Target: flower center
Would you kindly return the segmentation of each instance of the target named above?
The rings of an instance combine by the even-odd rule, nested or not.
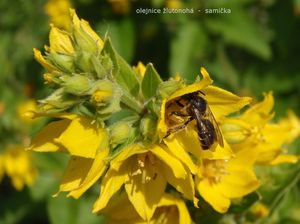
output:
[[[173,206],[165,206],[157,208],[157,210],[154,215],[154,218],[156,215],[155,222],[155,223],[160,224],[165,224],[170,222],[170,220],[175,220],[174,217],[178,217],[179,216],[177,207]]]
[[[144,184],[150,182],[151,180],[155,180],[157,176],[156,167],[158,161],[155,156],[151,153],[145,153],[137,155],[137,163],[134,170],[131,174],[132,178],[134,176],[141,175],[143,185]]]
[[[210,182],[214,183],[218,183],[221,182],[224,176],[229,174],[229,172],[227,170],[227,164],[228,160],[207,160],[207,159],[203,161],[202,174],[205,178],[208,178]]]
[[[98,90],[94,92],[92,96],[92,98],[95,102],[100,103],[105,101],[112,96],[112,92],[108,91],[100,90]]]

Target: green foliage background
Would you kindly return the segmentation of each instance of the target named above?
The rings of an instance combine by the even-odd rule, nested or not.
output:
[[[108,32],[117,51],[133,66],[139,61],[146,63],[152,62],[157,71],[165,79],[178,73],[191,83],[199,73],[201,65],[206,67],[217,85],[241,95],[249,95],[258,100],[262,98],[262,93],[272,90],[275,96],[275,104],[276,118],[285,115],[287,109],[292,109],[300,117],[300,0],[202,0],[180,1],[183,8],[194,8],[195,14],[137,14],[136,8],[163,8],[167,4],[164,0],[129,1],[130,7],[129,11],[121,13],[116,11],[108,1],[84,0],[73,0],[72,3],[78,15],[88,21],[97,32],[103,36]],[[44,44],[48,44],[49,20],[44,11],[45,0],[12,1],[0,0],[0,100],[5,106],[5,113],[0,116],[0,151],[5,149],[6,145],[12,142],[17,143],[20,126],[15,122],[16,106],[26,98],[42,98],[47,91],[42,80],[43,68],[33,60],[32,47],[42,49]],[[6,177],[0,185],[0,223],[67,223],[104,223],[103,218],[91,215],[91,206],[98,193],[98,187],[91,190],[80,200],[66,199],[63,194],[57,198],[51,197],[57,190],[66,162],[64,155],[42,154],[35,154],[35,162],[40,170],[39,178],[34,186],[18,193],[11,187]],[[244,203],[237,204],[232,207],[231,214],[225,217],[214,215],[212,220],[203,220],[203,223],[243,223],[247,220],[258,223],[300,223],[300,165],[287,166],[258,170],[265,186],[259,191],[263,196],[262,201],[271,208],[271,216],[263,220],[255,220],[244,210],[259,197],[255,194],[245,198]],[[226,8],[231,10],[231,14],[205,14],[207,8]],[[291,152],[299,153],[299,140],[291,148]],[[32,135],[39,127],[35,127],[31,131]],[[202,217],[193,217],[196,221]],[[25,91],[29,87],[31,91]]]

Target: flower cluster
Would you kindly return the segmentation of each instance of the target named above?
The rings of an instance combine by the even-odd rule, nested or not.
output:
[[[298,156],[286,155],[285,145],[293,141],[300,133],[299,119],[292,113],[287,118],[276,123],[271,122],[273,115],[273,98],[272,93],[265,94],[265,98],[262,102],[249,106],[245,111],[234,116],[229,116],[250,104],[252,98],[239,96],[215,86],[207,71],[201,67],[201,75],[192,85],[187,85],[178,75],[163,82],[151,63],[146,66],[140,63],[133,69],[116,53],[108,37],[103,40],[93,31],[87,22],[78,18],[74,10],[70,10],[71,26],[70,30],[62,30],[52,25],[50,33],[50,46],[45,46],[45,55],[34,48],[35,59],[48,71],[44,74],[45,83],[53,89],[52,93],[40,102],[39,110],[31,112],[30,117],[47,116],[56,119],[47,125],[32,139],[30,150],[42,152],[65,152],[71,156],[58,192],[68,192],[68,196],[78,198],[98,181],[100,181],[100,194],[93,207],[93,212],[106,214],[110,223],[122,222],[127,223],[192,223],[185,201],[191,201],[195,208],[201,207],[200,197],[218,212],[223,213],[228,211],[232,200],[240,198],[258,189],[260,182],[254,171],[254,165],[276,165],[281,163],[298,161]]]

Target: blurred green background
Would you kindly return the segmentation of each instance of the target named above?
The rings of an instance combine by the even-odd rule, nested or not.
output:
[[[300,108],[300,0],[294,0],[189,0],[150,0],[146,1],[114,0],[107,1],[101,0],[48,0],[14,0],[16,1],[0,0],[0,154],[10,144],[23,144],[22,135],[26,132],[30,137],[43,123],[36,124],[24,131],[16,120],[18,104],[30,98],[42,98],[48,90],[43,85],[43,69],[33,58],[32,48],[43,49],[43,45],[48,44],[49,23],[63,20],[66,6],[70,6],[76,9],[78,16],[90,22],[91,25],[103,38],[107,31],[117,51],[132,65],[136,65],[140,60],[144,63],[152,62],[161,76],[165,79],[178,73],[191,83],[199,73],[201,65],[206,67],[217,85],[241,95],[249,95],[260,101],[263,92],[274,91],[276,118],[286,114],[287,109],[292,109],[299,117]],[[37,181],[32,187],[19,192],[12,188],[6,176],[0,184],[0,223],[85,223],[89,224],[101,223],[102,217],[93,216],[90,211],[99,189],[93,189],[80,200],[67,199],[62,195],[56,199],[51,197],[57,190],[66,161],[65,155],[42,154],[34,154],[34,162],[40,171]],[[273,208],[271,218],[260,223],[300,223],[300,197],[299,166],[280,166],[279,168],[267,170],[268,174],[276,176],[273,187],[264,200],[265,203]],[[195,10],[192,14],[139,14],[135,11],[140,8],[164,8],[162,7],[189,9]],[[204,13],[206,9],[230,9],[231,13]],[[63,16],[58,21],[50,14],[54,11]],[[291,148],[292,152],[296,152],[300,145],[298,140]]]

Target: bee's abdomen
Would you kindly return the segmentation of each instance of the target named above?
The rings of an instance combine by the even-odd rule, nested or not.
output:
[[[201,121],[197,123],[198,129],[198,133],[200,144],[201,142],[202,149],[206,150],[210,148],[214,143],[216,139],[216,135],[215,130],[213,125],[210,121],[206,119],[202,119]]]

